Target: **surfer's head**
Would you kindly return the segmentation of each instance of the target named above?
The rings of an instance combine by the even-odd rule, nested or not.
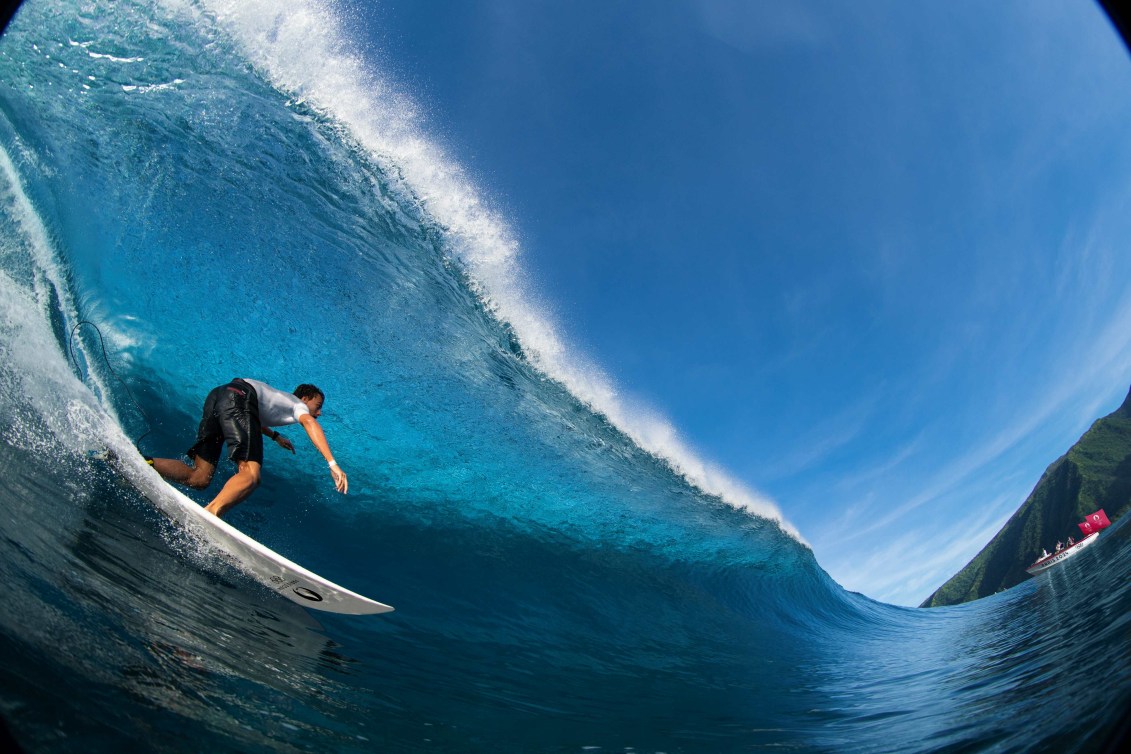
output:
[[[299,385],[294,391],[294,395],[304,402],[314,418],[318,418],[325,400],[324,394],[319,388],[314,385],[305,383]]]

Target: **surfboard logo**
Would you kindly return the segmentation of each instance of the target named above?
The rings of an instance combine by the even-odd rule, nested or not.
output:
[[[305,599],[316,602],[322,601],[323,597],[314,591],[304,587],[295,587],[292,591],[297,595]]]

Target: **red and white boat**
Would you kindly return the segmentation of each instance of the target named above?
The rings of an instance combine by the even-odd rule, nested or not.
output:
[[[1081,550],[1095,541],[1095,539],[1099,536],[1099,532],[1094,532],[1076,543],[1059,551],[1039,559],[1025,570],[1032,575],[1036,575],[1060,563],[1076,554]]]
[[[1087,516],[1084,521],[1078,525],[1086,537],[1070,546],[1048,555],[1041,557],[1025,570],[1031,575],[1036,575],[1068,559],[1095,541],[1099,535],[1100,530],[1109,527],[1110,523],[1104,511],[1100,510]]]

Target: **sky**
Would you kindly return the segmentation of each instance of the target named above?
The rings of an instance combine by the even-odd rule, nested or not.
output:
[[[678,0],[659,2],[488,0],[343,1],[345,22],[370,64],[416,104],[424,129],[467,174],[518,240],[522,273],[565,343],[603,369],[625,401],[667,418],[684,444],[778,506],[839,584],[885,602],[916,606],[974,556],[1023,502],[1044,471],[1098,418],[1119,407],[1131,384],[1131,60],[1100,8],[1083,0],[973,2]]]

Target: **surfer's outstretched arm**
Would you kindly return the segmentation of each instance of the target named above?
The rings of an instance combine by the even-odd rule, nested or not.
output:
[[[344,494],[348,492],[348,480],[346,474],[337,464],[330,449],[324,433],[316,419],[309,414],[305,414],[298,420],[306,431],[311,441],[327,461],[337,490]]]

